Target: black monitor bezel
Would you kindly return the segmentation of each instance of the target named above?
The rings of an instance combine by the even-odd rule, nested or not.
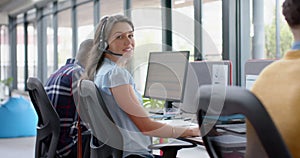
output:
[[[185,90],[186,81],[188,68],[189,61],[189,57],[190,53],[189,51],[161,51],[157,52],[150,52],[149,55],[148,62],[147,73],[145,82],[144,95],[145,98],[155,99],[162,100],[169,102],[183,102],[183,101]],[[178,53],[186,55],[186,60],[184,74],[183,82],[182,84],[183,86],[181,90],[181,94],[180,99],[169,98],[157,97],[153,97],[146,95],[147,88],[146,88],[149,83],[148,82],[149,67],[151,60],[150,62],[151,56],[151,54],[162,54],[165,53]]]

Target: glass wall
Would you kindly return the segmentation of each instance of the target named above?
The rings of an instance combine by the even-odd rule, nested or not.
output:
[[[93,15],[94,17],[93,10],[93,4],[94,3],[90,2],[83,5],[78,6],[77,9],[78,28],[78,46],[77,50],[78,50],[80,43],[84,40],[90,38],[88,39],[93,39],[94,30]]]
[[[0,71],[0,80],[3,80],[8,78],[9,76],[10,61],[9,54],[9,50],[8,33],[8,27],[5,25],[1,25],[0,28],[0,61],[1,70]]]
[[[71,15],[71,10],[69,9],[63,11],[58,13],[58,37],[57,41],[58,51],[58,67],[60,67],[65,64],[67,59],[70,58],[72,58],[72,34]]]
[[[47,40],[46,46],[47,66],[47,77],[50,76],[51,73],[53,73],[57,66],[55,62],[56,62],[57,54],[55,54],[55,49],[57,46],[57,45],[53,43],[57,40],[54,39],[54,24],[56,24],[53,19],[54,19],[54,15],[52,14],[54,9],[52,3],[51,3],[47,5],[43,11],[43,12],[45,16],[43,17],[45,20],[45,25]]]
[[[187,50],[190,52],[190,56],[189,60],[194,62],[194,45],[195,47],[194,40],[194,10],[193,1],[173,1],[172,18],[172,39],[173,37],[172,46],[174,51],[180,51]]]
[[[291,43],[292,45],[293,39],[292,34],[282,14],[282,4],[284,0],[279,0],[279,3],[277,7],[276,4],[276,0],[265,0],[264,3],[264,14],[265,42],[265,54],[264,54],[266,58],[281,58],[286,51],[291,48]],[[277,38],[276,33],[276,24],[279,28],[279,39],[275,39]],[[276,19],[277,17],[279,21],[277,25],[276,23]],[[276,41],[278,41],[280,44],[277,45]]]
[[[30,23],[28,26],[28,59],[28,76],[37,76],[37,35],[36,28],[34,23]]]
[[[52,20],[53,22],[53,16],[51,15],[49,15],[44,17],[46,20],[44,21],[47,21],[46,27],[47,33],[47,44],[46,48],[47,52],[47,76],[51,76],[49,75],[54,72],[55,68],[55,58],[56,56],[54,50],[54,34],[53,25]]]
[[[209,1],[205,3],[203,3],[202,8],[203,8],[202,17],[202,24],[203,32],[202,30],[203,36],[203,59],[208,60],[222,60],[222,0],[217,0],[215,1]]]
[[[73,44],[78,51],[79,44],[86,38],[93,38],[94,24],[94,17],[115,14],[131,13],[130,16],[135,26],[135,38],[136,42],[135,55],[130,69],[136,81],[139,91],[143,93],[146,74],[149,52],[162,51],[164,39],[162,28],[165,23],[164,19],[171,18],[172,36],[167,38],[168,42],[172,42],[172,50],[190,50],[190,61],[193,61],[195,41],[195,30],[202,30],[201,44],[197,43],[202,46],[203,60],[222,60],[222,54],[230,53],[222,51],[224,43],[228,47],[236,47],[234,50],[238,50],[240,46],[238,40],[242,40],[240,34],[237,33],[239,28],[239,14],[237,5],[242,1],[235,1],[232,3],[223,3],[223,0],[203,0],[201,6],[194,6],[194,0],[172,0],[168,1],[154,0],[133,0],[129,1],[117,0],[60,0],[58,1],[52,1],[43,8],[36,9],[36,15],[43,15],[40,17],[33,17],[28,23],[28,64],[29,68],[28,72],[30,76],[40,76],[37,70],[41,65],[37,65],[37,44],[40,46],[39,40],[36,35],[45,35],[40,33],[38,29],[46,29],[47,43],[38,48],[47,52],[47,68],[38,70],[46,70],[48,76],[57,68],[65,64],[66,60],[73,56]],[[265,23],[265,52],[269,58],[273,58],[276,51],[275,22],[275,0],[263,0]],[[17,82],[21,84],[18,88],[22,89],[24,82],[24,76],[26,72],[24,69],[25,52],[24,41],[24,19],[23,15],[27,14],[31,11],[26,11],[16,15],[12,15],[10,19],[18,19],[12,23],[17,23],[17,33],[16,43],[11,43],[17,45]],[[233,46],[228,42],[222,40],[224,33],[222,33],[222,12],[227,13],[226,9],[221,8],[226,4],[230,6],[230,13],[234,16],[230,20],[230,24],[235,27],[229,31],[237,31],[229,35],[234,34],[236,39],[230,42],[235,43]],[[291,35],[281,14],[281,6],[280,8],[280,27],[281,31],[280,44],[280,51],[281,55],[291,44]],[[201,12],[201,19],[202,29],[195,28],[194,17],[195,12]],[[162,5],[171,4],[172,16],[168,16],[162,12]],[[5,69],[3,53],[1,55],[1,70]],[[125,11],[126,2],[130,2],[130,12]],[[238,67],[240,64],[233,63],[233,67]],[[93,5],[99,3],[99,9]],[[1,52],[5,47],[1,43]],[[1,28],[1,38],[4,32]],[[74,14],[76,19],[72,21]],[[253,26],[251,34],[253,37]],[[281,5],[283,0],[279,0]],[[241,58],[237,54],[236,58]],[[254,0],[251,0],[251,6]],[[9,52],[13,54],[16,52]],[[231,55],[229,59],[234,55]],[[233,62],[239,62],[238,60]]]
[[[24,90],[25,87],[24,82],[25,81],[24,79],[25,75],[24,74],[25,58],[24,57],[25,53],[24,36],[24,28],[23,23],[17,25],[17,59],[17,84],[18,89],[23,90]]]
[[[134,37],[135,39],[135,52],[132,69],[131,68],[137,87],[138,91],[142,94],[144,93],[145,82],[146,78],[149,52],[154,52],[162,50],[162,33],[161,31],[162,21],[161,5],[159,0],[150,0],[145,3],[140,2],[142,1],[134,0],[132,4],[132,20],[135,27]]]
[[[57,3],[57,10],[52,7],[55,7],[54,3],[49,3],[43,10],[43,16],[42,16],[47,33],[47,43],[46,47],[47,55],[47,77],[57,68],[65,64],[66,60],[72,57],[73,46],[74,42],[72,38],[77,37],[77,51],[81,42],[88,38],[93,38],[94,26],[94,16],[99,12],[100,16],[116,14],[125,14],[124,7],[126,1],[114,0],[100,0],[100,9],[94,8],[94,1],[84,0],[75,0],[77,5],[74,11],[72,7],[73,4],[71,0],[59,0]],[[130,69],[136,81],[139,91],[143,94],[147,67],[149,52],[162,51],[162,28],[163,20],[162,16],[167,16],[162,14],[161,0],[149,0],[145,1],[137,0],[132,0],[130,4],[131,18],[135,26],[135,38],[136,42],[135,55]],[[190,51],[190,61],[194,61],[194,32],[195,28],[194,21],[194,5],[193,0],[177,1],[170,1],[172,5],[172,14],[171,18],[172,24],[172,50],[186,50]],[[204,59],[213,60],[220,60],[222,47],[222,0],[215,1],[203,1],[202,22],[203,20],[203,43]],[[29,76],[37,76],[37,40],[36,23],[33,21],[28,24],[28,56]],[[23,25],[19,24],[17,31],[17,45],[18,83],[24,83],[24,57],[24,44],[22,43],[24,35]],[[77,35],[73,35],[72,24],[72,14],[76,12]],[[18,16],[17,19],[23,19]],[[56,37],[56,29],[57,31],[57,40]]]
[[[37,76],[37,63],[38,59],[37,48],[37,37],[36,18],[36,10],[37,9],[33,8],[26,13],[27,29],[27,50],[24,50],[28,52],[26,53],[25,54],[25,62],[24,60],[25,65],[24,72],[25,72],[24,81],[26,85],[27,78],[30,76]],[[27,88],[26,86],[25,88]]]

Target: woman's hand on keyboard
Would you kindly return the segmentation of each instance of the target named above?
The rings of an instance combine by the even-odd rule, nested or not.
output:
[[[187,127],[187,128],[183,134],[182,133],[181,137],[196,137],[200,136],[200,131],[198,126],[189,126],[191,127]]]

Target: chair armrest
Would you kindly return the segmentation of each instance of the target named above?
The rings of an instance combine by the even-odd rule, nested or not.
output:
[[[148,148],[153,150],[154,149],[161,149],[159,150],[163,151],[163,158],[176,158],[177,152],[179,150],[183,148],[189,148],[198,146],[194,143],[181,140],[177,140],[175,141],[167,143],[155,144],[153,144],[149,145]]]
[[[187,142],[194,143],[195,144],[204,146],[204,141],[203,143],[202,137],[198,136],[199,137],[190,137],[182,138],[184,137],[177,138],[177,139]]]

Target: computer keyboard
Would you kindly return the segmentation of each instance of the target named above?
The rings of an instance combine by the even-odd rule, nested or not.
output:
[[[218,128],[228,131],[240,134],[245,134],[246,132],[246,124],[244,123],[242,124],[225,124],[217,125],[217,129]]]
[[[150,110],[149,112],[150,114],[163,115],[164,113],[165,112],[161,109],[157,110]]]
[[[190,121],[186,121],[182,119],[172,119],[170,120],[160,120],[159,122],[165,123],[175,126],[179,126],[183,127],[190,126],[197,126],[199,125]]]

